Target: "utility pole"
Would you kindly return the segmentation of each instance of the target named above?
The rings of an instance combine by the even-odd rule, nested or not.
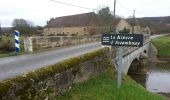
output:
[[[114,28],[113,32],[116,33],[116,0],[114,0],[114,22],[113,22],[114,24]]]
[[[135,20],[136,22],[135,15],[135,9],[133,13],[133,17],[132,28],[132,34],[134,34],[134,27],[136,23]]]

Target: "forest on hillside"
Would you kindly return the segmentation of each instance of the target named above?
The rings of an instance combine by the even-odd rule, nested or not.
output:
[[[167,17],[150,17],[136,18],[136,24],[140,25],[140,26],[144,27],[148,26],[150,29],[151,27],[152,33],[157,34],[166,33],[170,33],[170,16],[165,16]],[[132,19],[128,19],[129,23],[132,23]]]

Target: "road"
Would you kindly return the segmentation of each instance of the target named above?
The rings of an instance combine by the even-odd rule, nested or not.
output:
[[[167,35],[169,34],[163,34],[159,35],[154,35],[150,36],[151,41],[152,40],[158,37]]]
[[[19,56],[12,57],[0,58],[0,80],[8,79],[9,78],[19,75],[23,74],[30,71],[56,63],[69,58],[81,55],[94,50],[98,49],[102,47],[100,42],[96,42],[98,43],[93,43],[81,45],[69,47],[60,48],[56,48],[49,50],[27,54]],[[158,37],[163,35],[154,35],[156,36],[151,36],[150,40],[151,39]]]
[[[20,75],[25,73],[39,68],[44,67],[48,65],[54,64],[61,61],[69,58],[72,57],[78,56],[94,50],[101,48],[101,43],[99,42],[95,43],[93,43],[81,45],[69,47],[58,48],[44,51],[28,54],[23,55],[19,56],[10,57],[0,58],[0,80],[4,80],[15,76]]]

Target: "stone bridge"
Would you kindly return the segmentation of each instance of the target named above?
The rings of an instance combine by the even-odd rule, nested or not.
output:
[[[144,45],[142,47],[138,48],[124,48],[124,55],[122,61],[122,72],[125,74],[127,74],[131,66],[133,61],[136,60],[140,62],[138,63],[142,63],[142,60],[148,58],[149,50],[150,46],[150,42],[151,40],[161,36],[164,36],[162,35],[157,35],[153,36],[144,36]],[[117,61],[118,58],[116,57],[115,61]],[[139,67],[142,67],[140,66],[136,66],[136,68]],[[166,35],[168,34],[163,34]],[[133,69],[132,67],[131,69]],[[141,68],[137,68],[139,69]]]
[[[123,51],[124,55],[123,53],[122,64],[122,72],[125,74],[127,74],[130,67],[133,61],[137,59],[139,61],[142,59],[144,59],[148,57],[147,53],[148,55],[148,53],[150,41],[150,36],[144,36],[144,44],[143,46],[139,48],[140,47],[123,47]],[[117,67],[115,68],[118,68],[118,57],[116,54],[116,57],[112,60],[113,64]],[[115,47],[114,49],[116,49]]]
[[[45,48],[50,48],[64,46],[72,45],[77,44],[83,44],[93,42],[100,41],[101,39],[100,35],[95,35],[93,36],[57,36],[41,37],[28,37],[24,39],[24,44],[26,53],[27,52],[32,52],[38,50],[44,49]],[[144,46],[140,48],[136,48],[132,47],[133,48],[128,47],[124,47],[123,50],[124,50],[123,65],[123,71],[126,75],[127,73],[129,68],[134,59],[138,59],[139,60],[142,55],[146,55],[147,52],[149,47],[150,36],[146,35],[145,37],[144,35]],[[145,54],[144,52],[145,50]]]
[[[110,63],[110,53],[108,48],[101,48],[101,44],[99,43],[95,43],[96,47],[92,43],[91,45],[87,45],[83,48],[81,47],[77,47],[75,48],[79,48],[76,52],[75,50],[77,49],[72,48],[68,51],[62,49],[55,52],[54,51],[50,53],[52,56],[51,58],[48,53],[48,61],[52,60],[57,53],[61,54],[61,52],[57,52],[59,51],[63,51],[65,55],[66,55],[71,52],[72,54],[74,50],[76,54],[77,52],[86,48],[87,49],[88,48],[90,52],[84,52],[84,53],[80,55],[76,55],[72,56],[68,59],[62,59],[62,61],[53,63],[45,67],[41,67],[34,69],[32,68],[36,68],[33,65],[32,61],[36,59],[35,65],[37,65],[39,59],[41,63],[42,63],[46,61],[47,59],[44,60],[40,58],[44,58],[47,57],[47,54],[44,54],[45,51],[41,53],[40,54],[39,56],[34,54],[34,56],[30,55],[18,57],[16,58],[20,58],[21,62],[21,63],[17,65],[16,63],[12,61],[15,58],[8,58],[0,59],[1,63],[2,63],[0,67],[2,66],[5,69],[5,68],[10,69],[10,67],[6,65],[11,64],[12,68],[15,66],[21,70],[24,74],[20,73],[15,77],[8,78],[4,80],[1,80],[0,85],[0,100],[5,100],[22,99],[24,100],[30,98],[33,100],[36,99],[43,100],[47,98],[53,98],[57,96],[59,94],[65,92],[65,91],[70,89],[71,85],[77,83],[86,81],[89,78],[93,75],[95,75],[104,71],[108,69],[108,68],[111,64]],[[145,36],[144,41],[144,46],[139,48],[131,48],[127,47],[122,50],[124,50],[123,59],[123,73],[127,74],[130,66],[135,59],[145,58],[148,52],[150,39],[150,36]],[[115,52],[116,48],[111,50],[113,51],[112,58],[115,64],[116,64],[117,58]],[[26,72],[24,72],[24,68],[22,71],[21,67],[28,68],[26,70],[30,69],[32,71]],[[64,56],[62,54],[61,56],[57,56],[56,58],[60,58]],[[1,76],[5,75],[3,70]],[[14,73],[14,69],[10,71]],[[78,39],[79,42],[82,39]],[[32,66],[30,68],[30,62]],[[94,48],[96,49],[95,50],[90,48]],[[29,66],[27,67],[27,63],[28,63]],[[86,40],[83,40],[83,44],[84,42]],[[50,92],[46,92],[49,91],[50,89]],[[4,67],[2,65],[6,66]]]
[[[124,56],[122,60],[122,69],[123,73],[127,74],[130,66],[135,59],[141,60],[139,59],[147,58],[147,55],[149,47],[149,43],[146,44],[142,47],[136,49],[132,52],[127,55]]]

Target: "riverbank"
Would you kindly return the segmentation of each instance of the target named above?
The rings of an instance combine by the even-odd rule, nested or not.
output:
[[[167,98],[147,91],[147,90],[137,83],[132,79],[129,76],[125,75],[123,77],[122,87],[121,89],[117,89],[116,85],[117,83],[116,79],[116,75],[115,71],[109,71],[93,77],[89,80],[83,83],[73,85],[73,86],[70,90],[70,91],[65,93],[60,96],[56,97],[57,100],[152,100],[167,100]],[[114,79],[113,77],[114,75]]]
[[[158,62],[157,60],[158,65],[160,64],[164,64],[162,63],[166,64],[161,66],[162,69],[166,69],[166,70],[170,68],[164,68],[169,66],[168,65],[170,62],[170,35],[168,35],[166,36],[159,37],[153,40],[152,39],[152,43],[156,48],[158,51],[158,55],[157,53]],[[160,92],[157,94],[161,94],[165,96],[170,98],[170,93],[164,93]]]
[[[0,41],[0,58],[12,56],[15,56],[24,54],[24,49],[23,38],[25,37],[21,36],[20,37],[20,44],[21,52],[20,53],[16,53],[15,50],[14,36],[12,35],[2,35],[2,41]]]
[[[157,38],[153,40],[152,41],[153,45],[158,49],[158,56],[161,60],[161,58],[166,60],[170,61],[170,35],[166,35],[168,36],[162,36]]]
[[[153,45],[157,48],[158,52],[157,56],[159,60],[158,63],[165,63],[170,62],[170,35],[166,35],[168,36],[164,36],[157,38],[153,40],[152,41]]]
[[[12,52],[8,52],[0,51],[0,58],[13,56],[18,56],[24,54],[24,52],[22,51],[19,53],[14,52],[16,51]]]

